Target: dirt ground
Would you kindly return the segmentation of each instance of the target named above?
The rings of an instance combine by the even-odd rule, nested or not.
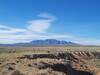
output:
[[[57,74],[61,75],[64,75],[64,73],[56,70],[54,70],[48,66],[55,64],[59,64],[64,63],[63,60],[51,59],[44,58],[40,59],[41,58],[37,59],[33,59],[33,61],[31,58],[31,60],[24,58],[26,59],[19,59],[17,58],[22,56],[20,54],[16,54],[12,53],[10,54],[1,54],[0,57],[0,75],[10,75],[15,71],[19,71],[24,75],[24,74],[27,75],[34,75],[32,74],[37,75],[43,75],[41,74],[45,75],[43,74],[47,75],[48,72],[48,75],[52,75],[54,72],[54,75],[59,75]],[[46,68],[42,68],[43,65],[47,63],[48,64]]]
[[[56,58],[58,59],[52,58],[40,58],[34,59],[24,58],[25,55],[40,54],[46,54],[44,53],[48,54],[52,53],[55,54],[55,51],[57,53],[54,48],[52,50],[50,47],[48,51],[48,49],[46,50],[45,48],[44,51],[40,51],[44,49],[39,48],[38,48],[37,52],[35,49],[34,49],[30,51],[26,49],[24,53],[23,49],[21,52],[17,52],[14,47],[14,50],[10,50],[10,48],[8,52],[6,52],[0,53],[0,75],[69,75],[68,70],[69,72],[68,68],[67,61],[66,59],[60,59]],[[95,59],[95,61],[96,67],[100,67],[100,59]],[[91,50],[91,47],[90,50],[92,51],[94,50]],[[62,50],[61,52],[63,52]],[[69,51],[69,48],[68,49]]]

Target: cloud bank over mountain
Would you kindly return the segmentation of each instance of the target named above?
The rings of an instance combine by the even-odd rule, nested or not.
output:
[[[53,24],[57,19],[58,18],[53,15],[49,13],[41,13],[37,15],[37,19],[30,20],[26,22],[27,26],[24,28],[17,28],[6,25],[0,25],[0,43],[5,43],[3,44],[8,43],[16,43],[23,42],[27,42],[38,39],[62,39],[66,40],[71,41],[82,44],[100,44],[100,40],[90,40],[83,38],[77,37],[73,35],[67,34],[60,34],[47,32],[49,31],[47,30],[53,27]]]

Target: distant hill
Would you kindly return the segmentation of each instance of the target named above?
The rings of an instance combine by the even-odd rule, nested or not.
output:
[[[0,44],[0,46],[54,46],[52,45],[56,46],[55,45],[61,46],[59,45],[65,45],[65,46],[69,45],[73,46],[80,45],[78,44],[73,42],[61,40],[51,39],[47,39],[43,40],[34,40],[28,43],[22,43],[8,44]]]
[[[30,44],[37,45],[79,45],[77,44],[72,42],[68,42],[63,40],[49,39],[45,39],[47,40],[35,40],[30,42]]]

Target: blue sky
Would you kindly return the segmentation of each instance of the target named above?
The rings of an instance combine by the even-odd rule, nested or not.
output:
[[[100,24],[100,1],[98,0],[0,0],[0,43],[11,43],[24,42],[28,42],[32,40],[39,39],[46,39],[51,38],[63,40],[71,41],[83,44],[95,44],[100,45],[100,30],[99,32]]]

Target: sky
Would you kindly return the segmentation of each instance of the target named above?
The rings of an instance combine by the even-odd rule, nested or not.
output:
[[[33,40],[42,39],[56,39],[70,41],[75,42],[80,44],[93,45],[100,45],[100,6],[100,0],[0,0],[0,43],[6,44],[11,43],[28,42]]]

